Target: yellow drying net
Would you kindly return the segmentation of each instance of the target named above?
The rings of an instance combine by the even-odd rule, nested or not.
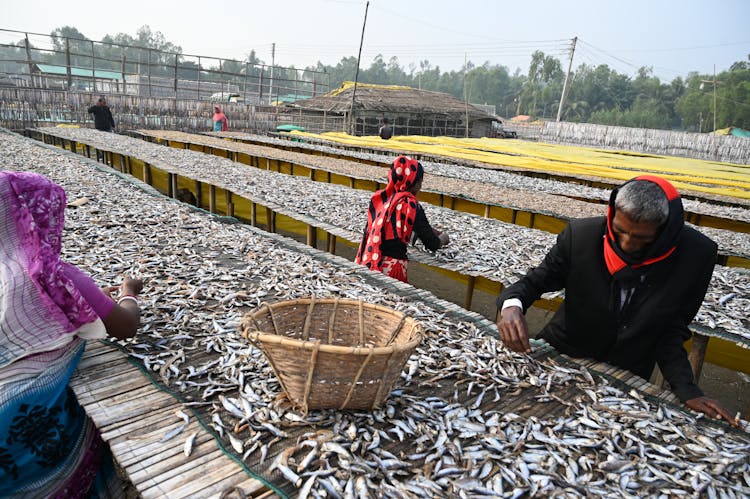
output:
[[[357,83],[357,88],[371,88],[385,90],[413,90],[413,88],[408,86],[388,85],[369,84],[361,83]],[[354,82],[350,81],[344,81],[339,88],[333,90],[325,95],[330,97],[338,95],[344,92],[349,89],[354,87]]]
[[[656,174],[668,179],[679,190],[689,190],[750,200],[750,166],[737,164],[643,153],[551,144],[510,139],[434,137],[420,136],[397,136],[385,141],[376,136],[357,137],[338,132],[315,134],[303,132],[292,132],[301,136],[332,141],[347,145],[390,150],[397,154],[423,154],[483,162],[490,168],[495,167],[499,169],[505,167],[580,177],[596,177],[624,181],[642,174]]]

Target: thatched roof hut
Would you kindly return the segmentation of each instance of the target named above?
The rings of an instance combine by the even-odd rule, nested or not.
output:
[[[466,123],[468,118],[470,136],[485,136],[488,132],[493,116],[446,93],[416,89],[404,86],[393,86],[366,84],[357,84],[355,99],[352,105],[353,82],[344,82],[341,87],[321,96],[289,103],[286,107],[305,114],[324,114],[329,117],[344,116],[351,132],[353,114],[355,124],[353,130],[356,135],[375,135],[384,119],[388,119],[397,135],[435,135],[466,136]]]

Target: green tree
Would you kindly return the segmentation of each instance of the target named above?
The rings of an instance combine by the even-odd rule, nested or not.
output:
[[[10,44],[6,46],[0,46],[0,72],[10,74],[17,74],[28,73],[28,66],[24,61],[26,60],[25,45],[25,39],[20,39],[14,44]]]
[[[716,76],[716,120],[718,129],[734,126],[746,129],[750,128],[750,69],[741,69],[743,65],[733,64],[734,70],[722,72]],[[675,109],[682,121],[683,127],[703,132],[713,131],[714,101],[713,75],[690,73],[683,94],[675,100]]]
[[[369,68],[365,70],[360,67],[360,74],[359,81],[364,83],[379,84],[383,84],[388,81],[387,66],[383,59],[382,55],[378,54],[374,59]]]
[[[535,51],[532,55],[528,75],[528,79],[523,88],[521,98],[524,103],[523,110],[528,114],[533,115],[544,114],[549,106],[550,109],[559,98],[562,89],[563,77],[560,61],[554,57],[545,55],[542,51]]]
[[[723,128],[732,126],[750,130],[750,67],[743,69],[739,69],[740,66],[735,66],[739,68],[721,73],[721,82],[717,88],[717,127]]]

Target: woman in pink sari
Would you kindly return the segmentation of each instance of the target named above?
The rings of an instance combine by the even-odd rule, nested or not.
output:
[[[89,275],[60,259],[66,197],[62,188],[41,175],[24,172],[0,172],[0,497],[84,497],[90,493],[107,497],[116,479],[108,449],[67,384],[82,355],[87,340],[111,336],[125,338],[134,336],[141,316],[136,298],[143,285],[139,280],[124,279],[117,303],[97,286]]]
[[[214,105],[213,126],[213,131],[228,131],[228,120],[226,116],[219,105]]]

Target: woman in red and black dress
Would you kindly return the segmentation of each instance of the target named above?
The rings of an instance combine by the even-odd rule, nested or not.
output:
[[[447,234],[438,232],[431,227],[422,208],[417,200],[416,196],[421,189],[424,171],[422,165],[417,161],[404,155],[397,157],[391,167],[387,187],[378,191],[372,196],[368,210],[368,220],[355,261],[366,266],[372,270],[381,272],[400,281],[407,282],[408,259],[407,254],[407,245],[419,238],[428,250],[434,251],[448,244],[450,239]]]

